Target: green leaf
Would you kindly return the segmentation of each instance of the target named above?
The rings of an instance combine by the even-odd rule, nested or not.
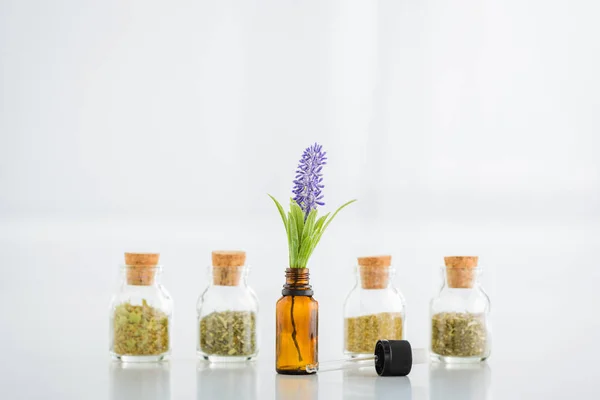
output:
[[[302,236],[302,242],[301,240],[302,247],[308,238],[312,236],[317,213],[317,209],[313,209],[309,214],[305,222],[304,221],[304,226]]]
[[[308,262],[308,261],[320,239],[320,235],[316,234],[311,237],[303,246],[300,255],[301,263],[305,268]]]
[[[358,200],[354,199],[344,204],[337,209],[331,217],[325,224],[322,229],[322,231],[321,233],[325,231],[328,226],[335,217],[342,209]]]
[[[301,267],[305,267],[307,262],[310,255],[310,242],[314,235],[315,231],[315,222],[317,214],[317,210],[312,210],[309,215],[305,222],[300,246],[298,259],[298,263]]]
[[[292,199],[290,199],[290,209],[287,214],[287,216],[282,206],[273,196],[269,195],[277,207],[285,227],[288,239],[289,263],[289,268],[305,268],[313,252],[320,240],[325,230],[337,214],[344,208],[357,200],[352,200],[339,207],[330,218],[330,212],[317,219],[317,210],[311,210],[305,221],[305,216],[300,206]]]
[[[298,249],[300,248],[303,230],[304,228],[304,213],[299,205],[292,199],[290,199],[290,208],[294,217],[297,226],[298,238]]]
[[[291,209],[288,213],[288,219],[290,230],[290,237],[289,254],[290,268],[294,268],[296,264],[297,256],[297,250],[299,246],[299,236],[297,228],[297,223],[295,219],[295,215]]]
[[[301,249],[300,250],[299,259],[299,263],[302,267],[306,267],[309,258],[312,253],[313,248],[315,247],[311,244],[314,242],[314,237],[310,237],[310,238],[306,240],[303,244]]]
[[[290,224],[284,210],[282,206],[272,195],[268,194],[269,197],[273,200],[276,205],[282,219],[286,232],[288,245],[289,259],[290,265],[292,261],[291,256],[291,252],[292,246],[291,239]]]
[[[327,218],[330,214],[331,213],[328,213],[323,216],[319,218],[319,219],[315,225],[315,227],[314,231],[316,232],[320,232]]]
[[[338,208],[331,217],[327,220],[329,213],[319,219],[316,224],[314,233],[306,249],[306,253],[303,252],[303,254],[305,265],[308,263],[308,259],[320,241],[321,238],[327,227],[331,222],[336,215],[344,208],[357,200],[351,200]]]
[[[286,231],[287,234],[288,232],[288,223],[287,219],[285,215],[285,212],[282,206],[272,195],[268,194],[269,197],[273,200],[277,207],[285,227]]]

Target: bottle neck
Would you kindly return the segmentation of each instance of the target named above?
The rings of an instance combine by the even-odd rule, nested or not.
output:
[[[309,283],[309,268],[287,268],[286,271],[286,282],[281,293],[285,296],[313,296],[313,291],[311,286]]]

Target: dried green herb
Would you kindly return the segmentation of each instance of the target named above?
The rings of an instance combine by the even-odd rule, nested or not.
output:
[[[161,311],[149,305],[144,299],[141,306],[136,306],[129,303],[123,303],[116,307],[114,312],[113,329],[113,352],[120,355],[157,355],[165,353],[169,350],[169,320],[167,315]]]
[[[444,356],[469,357],[482,355],[485,353],[487,336],[484,314],[480,314],[449,312],[444,312],[433,315],[432,320],[432,351],[437,354]]]
[[[402,339],[403,331],[403,322],[401,313],[385,312],[381,313],[349,318],[345,318],[345,350],[354,353],[373,353],[375,348],[376,342],[380,339]]]
[[[226,311],[222,312],[214,312],[202,318],[200,322],[200,348],[204,353],[209,355],[232,356],[242,356],[251,355],[256,352],[256,316],[254,312],[242,311]]]

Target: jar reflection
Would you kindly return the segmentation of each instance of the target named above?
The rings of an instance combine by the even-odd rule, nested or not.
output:
[[[470,400],[487,400],[491,399],[491,369],[486,363],[480,364],[456,364],[456,365],[432,363],[429,370],[430,400],[447,400],[451,399]]]
[[[197,363],[196,385],[197,387],[197,399],[211,399],[234,400],[245,399],[254,400],[258,398],[257,387],[257,373],[255,363],[211,363],[200,359]]]
[[[354,370],[345,370],[343,376],[343,399],[360,399],[371,398],[395,400],[412,400],[412,391],[410,379],[407,377],[379,377],[372,366]]]
[[[276,377],[276,400],[314,400],[318,399],[318,375],[302,376],[284,375],[278,374]]]
[[[166,362],[158,363],[146,363],[142,364],[134,363],[120,363],[114,362],[110,364],[110,400],[168,400],[171,398],[170,377],[170,364]]]

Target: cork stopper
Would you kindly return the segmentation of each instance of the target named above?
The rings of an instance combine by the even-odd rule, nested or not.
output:
[[[451,256],[449,257],[444,257],[448,286],[451,288],[469,288],[473,287],[476,275],[476,270],[478,263],[478,256]]]
[[[363,289],[382,289],[387,287],[389,283],[389,268],[391,264],[391,255],[382,255],[380,256],[376,256],[358,257],[358,262],[361,281],[361,285]]]
[[[155,277],[155,268],[158,263],[160,254],[158,253],[125,253],[125,263],[127,266],[127,282],[129,285],[148,286],[153,284]]]
[[[223,286],[237,286],[239,283],[243,268],[245,264],[246,254],[244,251],[213,251],[212,254],[213,276],[213,284]]]

